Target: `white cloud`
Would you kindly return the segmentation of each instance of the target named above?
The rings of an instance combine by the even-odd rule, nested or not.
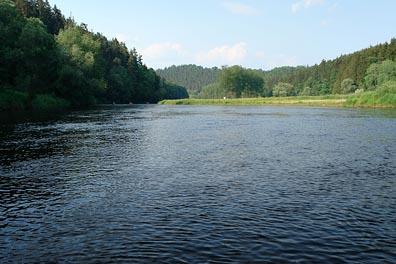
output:
[[[181,44],[177,43],[169,42],[165,42],[161,43],[156,43],[149,46],[143,49],[141,52],[144,58],[151,59],[158,59],[160,58],[169,56],[170,54],[174,54],[183,55],[184,52],[182,47]]]
[[[297,2],[297,3],[292,4],[292,12],[294,13],[298,13],[296,12],[300,11],[301,7],[301,3]]]
[[[306,9],[316,6],[321,5],[325,3],[325,0],[302,0],[298,2],[292,4],[291,8],[293,13],[295,13],[299,12],[302,8],[303,7]]]
[[[303,1],[305,8],[309,8],[314,6],[323,4],[326,1],[324,0],[303,0]]]
[[[246,58],[247,54],[246,43],[242,42],[231,46],[226,45],[219,47],[214,48],[208,51],[199,53],[196,56],[196,60],[200,63],[215,65],[236,64],[240,63]]]
[[[238,3],[232,2],[224,2],[223,5],[224,8],[229,11],[235,14],[249,15],[253,15],[258,13],[258,10],[252,6],[245,4]]]

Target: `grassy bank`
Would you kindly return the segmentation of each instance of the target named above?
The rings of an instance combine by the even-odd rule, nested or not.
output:
[[[349,96],[343,96],[333,95],[331,96],[311,96],[283,97],[277,97],[255,98],[228,99],[192,99],[170,100],[166,100],[159,102],[159,104],[178,105],[223,105],[260,106],[302,106],[342,106],[347,100]]]
[[[318,96],[307,96],[285,97],[252,98],[234,99],[192,99],[168,100],[160,101],[159,104],[174,105],[230,105],[253,106],[320,106],[343,107],[360,107],[383,108],[396,108],[396,94],[391,93],[371,92],[361,94]]]
[[[345,103],[345,105],[355,107],[364,107],[387,108],[396,108],[396,83],[392,82],[388,82],[381,85],[377,90],[355,95],[349,98]]]

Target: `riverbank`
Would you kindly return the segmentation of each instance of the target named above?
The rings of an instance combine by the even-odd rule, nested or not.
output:
[[[339,107],[355,107],[378,108],[396,108],[396,94],[392,94],[380,95],[374,92],[369,93],[348,95],[311,96],[278,97],[252,98],[226,99],[190,99],[168,100],[159,101],[159,104],[170,105],[225,105],[256,106],[316,106]]]
[[[254,98],[225,99],[190,99],[168,100],[164,100],[159,102],[159,104],[174,105],[233,105],[250,106],[248,105],[257,106],[273,106],[277,105],[282,106],[294,105],[305,106],[341,106],[347,101],[347,96],[324,96],[310,97],[304,96],[306,97],[276,97]]]

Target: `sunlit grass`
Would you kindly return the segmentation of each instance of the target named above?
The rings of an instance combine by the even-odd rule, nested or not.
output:
[[[243,105],[247,106],[252,105],[264,105],[262,106],[269,105],[267,106],[276,105],[290,105],[313,106],[341,106],[346,101],[348,96],[332,95],[327,96],[308,96],[286,97],[277,97],[255,98],[226,99],[190,99],[170,100],[166,100],[159,102],[159,104],[182,105]]]
[[[159,104],[170,105],[221,105],[262,106],[322,106],[345,107],[361,107],[384,108],[396,108],[396,94],[390,93],[383,93],[379,91],[374,92],[368,92],[360,94],[342,95],[312,96],[279,97],[253,98],[227,99],[190,99],[168,100],[159,101]]]

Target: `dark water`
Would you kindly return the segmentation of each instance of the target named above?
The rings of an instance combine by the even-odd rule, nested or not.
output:
[[[313,108],[251,107],[136,106],[127,108],[110,108],[43,117],[3,117],[0,129],[0,263],[52,262],[105,263],[114,262],[207,263],[285,262],[296,263],[396,263],[396,111]]]

